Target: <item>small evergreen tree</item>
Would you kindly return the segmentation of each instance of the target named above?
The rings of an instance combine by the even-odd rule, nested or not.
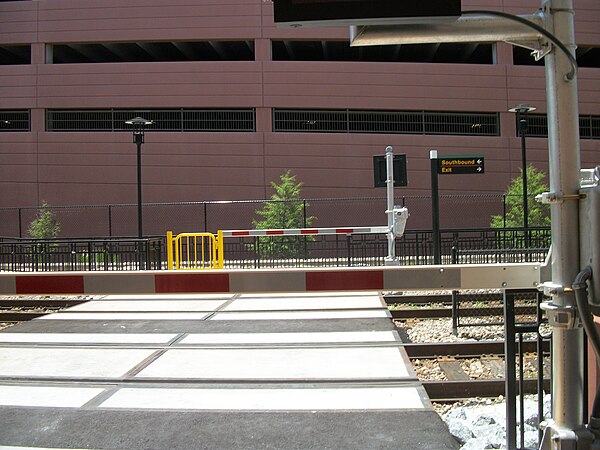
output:
[[[37,213],[36,218],[30,224],[28,230],[30,237],[37,239],[53,239],[57,237],[61,230],[61,226],[57,219],[55,214],[46,202],[43,202]]]
[[[263,209],[255,212],[263,218],[259,220],[253,220],[253,224],[256,229],[279,229],[302,228],[311,225],[315,217],[310,216],[305,217],[305,205],[300,196],[303,183],[297,181],[296,177],[288,170],[280,176],[280,183],[271,182],[274,193],[271,197],[271,201],[265,203]],[[274,256],[284,258],[297,256],[305,252],[305,242],[315,239],[311,237],[289,236],[259,237],[257,241],[257,253],[262,256]]]
[[[527,168],[528,218],[528,225],[533,227],[550,226],[550,212],[549,205],[539,203],[535,200],[535,196],[550,189],[544,181],[545,175],[543,171],[538,170],[530,164]],[[513,179],[505,192],[507,209],[505,216],[501,215],[492,215],[491,228],[517,228],[523,226],[524,211],[523,206],[523,185],[522,170],[520,175]]]

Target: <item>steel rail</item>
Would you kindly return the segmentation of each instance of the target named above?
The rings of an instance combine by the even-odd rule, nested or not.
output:
[[[473,357],[479,357],[483,355],[504,355],[504,341],[460,341],[456,342],[415,343],[405,343],[403,346],[409,358],[434,358],[442,356]],[[524,341],[523,352],[537,352],[536,341]],[[550,348],[549,342],[544,341],[544,351],[548,353]]]
[[[441,381],[437,380],[431,381],[421,381],[430,400],[434,402],[454,402],[462,400],[471,399],[475,397],[486,397],[490,398],[505,395],[505,379],[492,379],[488,380],[448,381]],[[537,378],[524,379],[524,389],[526,394],[537,392]],[[550,380],[544,379],[544,388],[547,390],[550,386]]]

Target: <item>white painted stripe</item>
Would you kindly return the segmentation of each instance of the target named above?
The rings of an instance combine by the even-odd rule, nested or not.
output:
[[[210,314],[206,313],[185,313],[181,312],[139,313],[121,313],[117,312],[97,313],[59,312],[39,317],[33,320],[203,320]]]
[[[98,300],[85,303],[71,307],[68,311],[84,311],[88,312],[97,311],[113,311],[128,312],[132,311],[145,312],[161,311],[170,312],[208,312],[216,310],[225,303],[225,300],[137,300],[134,301],[124,300]]]
[[[44,386],[29,386],[7,385],[0,385],[0,405],[5,406],[44,407],[79,408],[105,390],[101,388],[56,387]]]
[[[180,341],[181,344],[260,344],[317,343],[350,343],[373,342],[396,342],[397,333],[391,331],[367,331],[363,332],[316,332],[294,333],[218,333],[190,334]]]
[[[138,301],[157,300],[227,300],[233,297],[235,294],[132,294],[128,295],[109,295],[103,296],[103,300],[134,300]]]
[[[53,344],[57,343],[72,344],[166,344],[175,338],[178,334],[157,334],[113,333],[109,334],[95,333],[0,333],[0,343],[49,343]]]
[[[222,311],[267,311],[290,310],[321,310],[350,309],[383,308],[381,300],[377,297],[337,297],[333,298],[327,297],[315,297],[311,298],[280,298],[258,299],[237,299],[225,307]]]
[[[315,297],[331,298],[342,297],[369,297],[374,296],[378,297],[378,292],[333,292],[325,294],[321,292],[308,292],[306,293],[262,293],[258,294],[254,293],[242,294],[237,297],[242,299],[253,298],[270,298],[274,297],[279,298],[294,298],[299,299]]]
[[[121,377],[138,364],[153,354],[154,350],[130,349],[102,349],[98,348],[90,349],[68,348],[0,348],[0,376],[11,377]]]
[[[358,348],[292,348],[270,349],[179,349],[169,350],[139,373],[135,378],[200,379],[220,380],[237,379],[254,380],[283,379],[288,380],[345,379],[364,379],[373,380],[409,377],[408,371],[399,349],[391,347],[376,348],[360,347]]]
[[[157,389],[141,388],[127,388],[121,389],[99,406],[101,408],[160,409],[225,410],[320,410],[324,411],[335,410],[375,410],[426,409],[415,387],[373,387],[375,388],[306,389],[200,389],[178,388]]]
[[[339,319],[362,318],[389,318],[388,311],[381,309],[371,309],[369,310],[349,310],[327,311],[304,311],[270,312],[231,312],[217,313],[209,319],[211,320],[298,320],[321,319]]]

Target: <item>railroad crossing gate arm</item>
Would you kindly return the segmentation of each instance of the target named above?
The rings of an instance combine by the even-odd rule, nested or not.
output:
[[[0,272],[0,295],[86,295],[119,294],[190,293],[285,293],[343,291],[453,290],[470,289],[525,289],[537,286],[540,281],[540,265],[535,263],[515,264],[424,266],[398,266],[367,268],[296,269],[212,270],[208,272],[168,271],[79,272],[30,273]]]

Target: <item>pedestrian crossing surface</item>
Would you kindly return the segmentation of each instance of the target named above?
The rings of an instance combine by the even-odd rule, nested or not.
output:
[[[381,296],[376,293],[332,293],[324,294],[262,295],[109,295],[0,331],[0,424],[0,446],[59,448],[228,448],[369,448],[452,449],[458,446],[432,407],[410,364]]]

